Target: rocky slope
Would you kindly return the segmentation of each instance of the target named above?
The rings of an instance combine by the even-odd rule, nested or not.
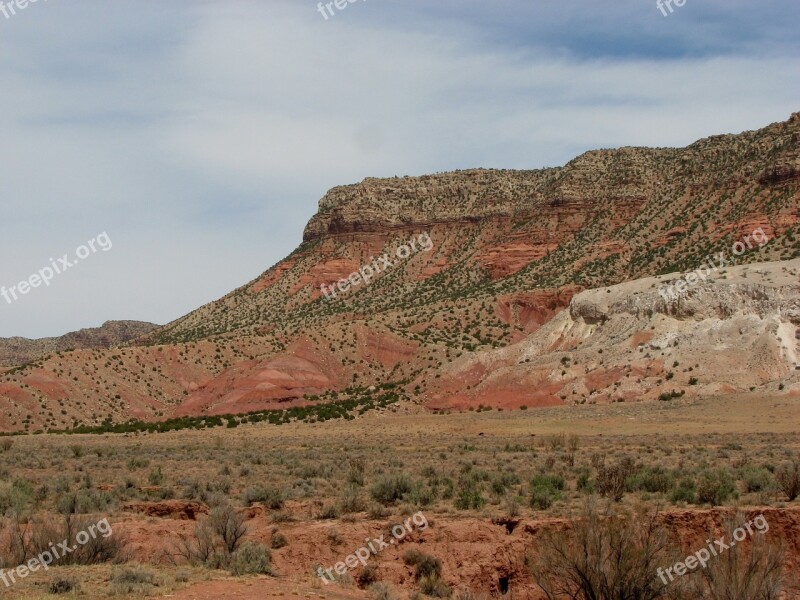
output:
[[[131,341],[139,337],[150,333],[159,327],[155,324],[135,321],[109,321],[97,328],[89,328],[69,333],[59,337],[32,339],[18,337],[10,338],[0,338],[0,367],[13,367],[29,363],[39,359],[48,354],[76,349],[111,348]]]
[[[708,138],[681,149],[627,148],[587,152],[563,167],[533,171],[473,170],[417,177],[374,179],[330,190],[306,228],[302,245],[291,255],[246,285],[117,351],[79,350],[46,360],[0,378],[0,430],[28,429],[194,414],[242,412],[303,404],[324,391],[395,382],[416,400],[452,407],[473,397],[465,389],[451,390],[452,400],[443,397],[444,379],[473,355],[479,363],[485,354],[521,342],[545,326],[552,330],[577,292],[687,270],[760,230],[770,243],[746,251],[737,264],[789,260],[800,255],[800,112],[789,119],[752,132]],[[548,379],[552,369],[546,361],[528,372],[506,372],[540,391],[528,403],[564,402],[563,396],[598,400],[619,378],[597,359],[581,365],[597,371],[593,377],[564,390],[563,381]],[[626,398],[657,395],[657,387],[668,391],[678,383],[654,374],[658,363],[644,361],[641,375],[623,370],[623,379],[642,380],[643,388],[617,386]],[[350,290],[325,297],[320,285],[349,287],[343,280],[365,266],[383,265],[366,284],[356,276]],[[509,401],[486,393],[479,401],[496,404]],[[691,387],[712,391],[713,381]],[[507,382],[514,394],[522,386]]]
[[[671,400],[674,394],[693,396],[743,392],[754,388],[800,394],[800,259],[724,268],[704,282],[698,282],[683,294],[673,296],[664,291],[679,275],[649,278],[588,291],[575,295],[567,308],[534,333],[519,342],[502,349],[473,353],[452,363],[431,387],[427,397],[427,407],[438,410],[475,408],[481,405],[514,408],[572,403],[625,402],[653,399]]]

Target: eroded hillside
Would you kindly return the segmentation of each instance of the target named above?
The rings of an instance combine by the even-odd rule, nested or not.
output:
[[[800,112],[787,121],[757,131],[704,139],[684,149],[627,149],[590,151],[562,167],[532,171],[474,170],[418,177],[374,179],[330,190],[306,228],[303,242],[294,253],[248,284],[122,349],[67,352],[6,375],[0,380],[1,430],[53,428],[193,414],[217,414],[282,408],[320,401],[326,393],[393,382],[418,402],[433,398],[449,407],[475,395],[448,388],[454,401],[441,398],[442,379],[468,361],[526,339],[543,327],[553,328],[576,293],[652,276],[689,270],[758,229],[770,242],[738,257],[738,264],[795,259],[800,253]],[[673,368],[642,356],[642,374],[610,373],[607,362],[583,361],[584,374],[569,389],[546,377],[552,367],[505,374],[543,387],[538,403],[647,397],[678,386],[665,376]],[[392,264],[358,286],[329,300],[319,286],[332,286],[386,254]],[[494,394],[484,395],[482,403],[500,402]],[[398,257],[397,250],[405,245],[415,248]],[[430,236],[430,249],[422,248],[422,236]],[[714,388],[706,382],[692,386],[698,390]],[[509,391],[520,387],[508,380]]]

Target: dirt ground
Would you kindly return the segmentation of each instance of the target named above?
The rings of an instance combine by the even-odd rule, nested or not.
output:
[[[198,599],[317,598],[340,599],[371,598],[369,590],[358,588],[359,567],[336,583],[326,584],[312,574],[317,566],[330,567],[416,511],[423,511],[430,526],[376,555],[377,580],[387,583],[399,599],[410,597],[417,588],[412,568],[403,563],[404,551],[413,548],[442,560],[442,575],[458,598],[504,597],[539,598],[525,563],[542,529],[566,521],[579,508],[583,497],[568,476],[564,494],[546,511],[523,504],[509,514],[506,497],[488,495],[486,505],[463,511],[441,497],[422,509],[412,502],[395,504],[376,516],[370,508],[322,516],[324,509],[341,495],[348,462],[359,456],[368,463],[365,495],[374,478],[397,470],[413,474],[436,469],[455,478],[459,472],[483,472],[492,480],[506,472],[521,473],[520,490],[527,490],[525,480],[545,464],[556,471],[571,473],[565,462],[567,451],[557,439],[563,433],[576,435],[575,469],[587,464],[593,454],[632,455],[644,464],[670,463],[671,468],[724,464],[760,465],[777,464],[800,449],[800,397],[748,395],[704,400],[557,407],[538,410],[432,415],[410,405],[381,415],[372,414],[350,421],[274,426],[261,424],[206,431],[184,431],[160,435],[19,437],[3,459],[9,476],[23,475],[37,484],[58,476],[58,470],[93,477],[93,489],[120,490],[119,480],[129,480],[129,497],[119,496],[103,512],[126,541],[130,565],[141,564],[153,577],[149,584],[124,592],[114,583],[119,566],[67,567],[36,573],[4,592],[6,597],[33,600],[57,598],[46,591],[55,577],[68,577],[78,581],[80,589],[60,596],[89,599],[110,597]],[[247,517],[248,538],[266,545],[277,530],[288,543],[272,551],[273,576],[231,577],[228,572],[171,563],[179,533],[189,535],[208,509],[202,499],[189,499],[180,491],[181,477],[190,475],[210,483],[228,477],[232,482],[226,494]],[[800,502],[790,503],[774,493],[741,491],[718,508],[669,502],[657,494],[627,494],[621,505],[663,504],[669,528],[691,547],[695,539],[721,527],[723,517],[740,507],[749,515],[763,514],[770,520],[771,534],[787,544],[786,567],[797,572],[800,555]],[[264,479],[295,491],[279,510],[240,501],[244,486]],[[151,498],[148,494],[169,486],[177,488],[174,499]],[[148,482],[157,465],[166,482]],[[304,495],[297,492],[299,484],[311,486]]]

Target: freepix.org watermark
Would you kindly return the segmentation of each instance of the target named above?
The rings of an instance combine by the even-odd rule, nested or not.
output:
[[[769,531],[769,524],[762,513],[732,532],[733,540],[726,543],[725,535],[716,540],[706,540],[707,548],[703,548],[688,556],[683,562],[679,562],[667,569],[659,568],[657,573],[666,587],[668,575],[670,582],[674,581],[673,570],[676,576],[682,576],[689,572],[693,571],[699,567],[705,569],[712,557],[716,557],[745,539],[748,535],[754,536],[753,525],[758,533],[764,535]]]
[[[379,274],[394,266],[391,255],[387,253],[373,261],[370,256],[370,264],[363,266],[357,271],[353,272],[348,278],[340,280],[336,284],[329,286],[321,283],[320,290],[330,302],[337,297],[336,290],[343,293],[362,284],[367,285],[375,275]],[[432,250],[433,244],[430,234],[426,232],[398,247],[395,252],[395,256],[399,259],[404,260],[416,253],[422,251],[428,252]]]
[[[662,13],[666,17],[670,15],[674,12],[673,3],[677,7],[683,7],[686,3],[687,0],[657,0],[657,7]]]
[[[701,281],[705,282],[713,270],[715,272],[724,267],[734,265],[737,257],[756,247],[761,248],[770,241],[768,235],[760,228],[756,228],[751,235],[745,235],[742,240],[734,243],[731,248],[734,258],[728,258],[724,252],[720,252],[716,257],[710,255],[704,264],[697,269],[684,275],[683,277],[672,283],[663,285],[659,288],[659,294],[667,301],[674,300],[684,294],[690,286],[695,285]],[[719,266],[714,262],[719,261]]]
[[[317,9],[326,20],[335,15],[334,7],[339,11],[344,10],[350,4],[352,4],[360,0],[333,0],[335,1],[324,3],[319,1]]]
[[[113,533],[113,529],[106,518],[90,526],[86,530],[78,532],[75,537],[76,544],[70,547],[70,540],[65,540],[55,545],[51,545],[48,549],[26,563],[8,571],[0,570],[0,578],[7,588],[12,586],[19,580],[26,578],[31,573],[37,572],[42,567],[46,572],[54,562],[63,558],[97,537],[98,533],[104,538],[109,538]]]
[[[354,569],[360,564],[365,567],[369,559],[383,550],[403,540],[407,534],[413,532],[412,523],[421,531],[427,530],[429,524],[425,515],[420,511],[407,518],[404,523],[395,525],[391,530],[392,539],[384,542],[385,534],[376,539],[369,538],[365,539],[367,545],[360,548],[340,562],[327,570],[320,566],[315,573],[327,584],[336,580],[333,571],[340,576],[346,574],[348,570]]]
[[[6,19],[10,19],[11,17],[16,15],[17,10],[21,11],[28,7],[29,5],[37,2],[37,0],[17,0],[5,2],[4,0],[0,0],[0,12],[4,15]],[[47,2],[47,0],[42,0],[43,2]]]
[[[8,288],[4,286],[0,287],[0,295],[10,305],[21,296],[27,295],[33,289],[44,285],[49,287],[55,276],[62,274],[67,270],[75,266],[78,262],[87,258],[100,250],[107,251],[114,247],[107,233],[103,232],[75,250],[74,257],[67,254],[56,260],[50,258],[50,265],[43,267],[36,273],[19,283]]]

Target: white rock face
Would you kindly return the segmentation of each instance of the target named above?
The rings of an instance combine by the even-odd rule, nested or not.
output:
[[[469,373],[482,372],[481,380],[473,385],[471,396],[483,398],[511,390],[522,395],[531,383],[552,390],[549,397],[567,402],[639,401],[674,391],[687,397],[756,390],[780,393],[800,392],[800,258],[792,261],[764,263],[721,269],[714,279],[691,286],[682,296],[666,300],[659,287],[679,278],[680,274],[642,279],[606,288],[585,291],[575,296],[568,307],[532,335],[513,346],[467,358],[454,366],[449,378],[468,378]]]

